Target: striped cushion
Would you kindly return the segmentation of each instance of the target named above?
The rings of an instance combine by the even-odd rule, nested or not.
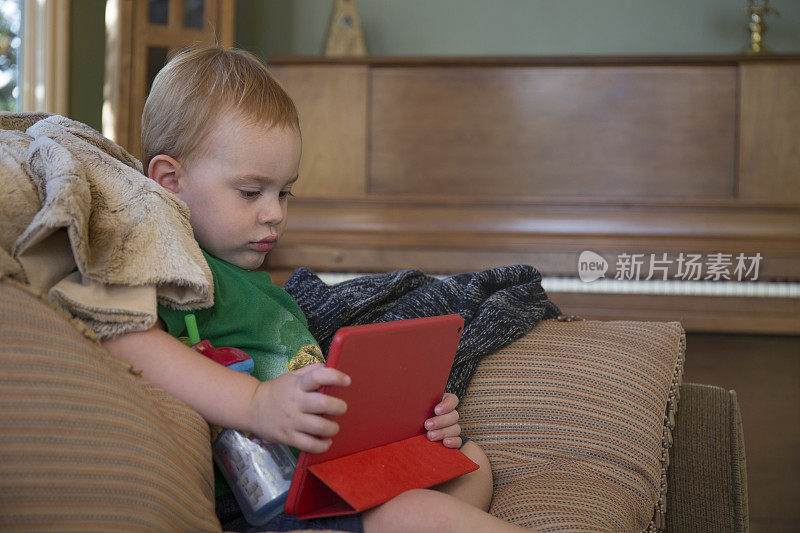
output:
[[[215,517],[208,426],[198,414],[176,399],[132,374],[127,366],[112,358],[98,343],[83,336],[69,318],[20,287],[4,281],[0,285],[0,480],[0,529],[19,531],[65,530],[80,531],[219,531],[219,523]]]
[[[539,324],[525,336],[481,361],[459,408],[463,431],[481,445],[491,462],[496,492],[489,512],[510,522],[544,531],[636,531],[662,529],[671,428],[683,364],[685,336],[679,323],[611,322],[584,321],[560,322],[549,320]]]

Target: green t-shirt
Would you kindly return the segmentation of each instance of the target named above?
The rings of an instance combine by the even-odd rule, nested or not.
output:
[[[262,271],[248,271],[203,252],[213,276],[214,286],[214,305],[210,308],[187,311],[176,310],[163,306],[158,306],[158,314],[165,323],[168,333],[176,337],[187,335],[184,316],[192,312],[196,317],[200,338],[209,340],[214,347],[228,346],[241,349],[253,358],[254,364],[253,376],[262,381],[273,379],[286,372],[289,360],[306,346],[318,347],[307,327],[307,321],[301,309],[288,293],[272,283],[267,273]]]
[[[210,308],[188,311],[177,310],[159,305],[158,314],[165,323],[168,333],[176,337],[187,336],[184,315],[191,313],[195,315],[201,340],[208,339],[214,347],[236,347],[247,353],[254,361],[253,376],[262,381],[273,379],[287,372],[287,363],[294,357],[302,364],[310,363],[308,353],[315,352],[321,358],[319,347],[307,327],[307,320],[301,309],[288,293],[281,288],[273,285],[267,273],[262,271],[248,271],[203,252],[213,276],[214,286],[214,305]],[[215,493],[219,495],[231,491],[215,464]],[[297,456],[298,451],[292,448],[292,452]]]

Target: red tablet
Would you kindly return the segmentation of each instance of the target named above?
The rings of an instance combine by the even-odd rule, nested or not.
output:
[[[427,439],[424,422],[433,415],[433,408],[441,400],[463,327],[463,320],[458,314],[341,328],[331,343],[326,366],[338,369],[352,377],[349,387],[322,387],[320,392],[343,399],[349,407],[344,415],[332,417],[341,427],[328,451],[320,454],[300,453],[284,510],[303,519],[359,512],[384,502],[406,490],[429,487],[478,469],[477,465],[460,452]]]

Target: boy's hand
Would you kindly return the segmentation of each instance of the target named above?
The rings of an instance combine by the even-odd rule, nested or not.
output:
[[[321,415],[342,415],[348,408],[343,400],[316,392],[319,387],[324,385],[347,386],[351,383],[349,376],[335,369],[327,368],[318,363],[290,372],[270,381],[260,383],[251,402],[250,418],[253,422],[253,432],[265,439],[290,445],[307,452],[316,453],[324,452],[331,446],[332,440],[328,438],[338,433],[339,427],[336,422],[326,419]]]
[[[435,441],[442,440],[444,445],[449,448],[460,448],[462,441],[460,435],[461,429],[458,423],[459,415],[455,409],[459,402],[458,397],[450,393],[445,393],[441,401],[434,409],[435,416],[429,419],[425,422],[425,426],[429,440]]]

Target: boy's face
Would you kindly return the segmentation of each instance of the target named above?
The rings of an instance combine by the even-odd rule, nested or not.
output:
[[[189,206],[190,221],[196,239],[202,248],[216,257],[245,269],[254,269],[260,266],[285,230],[288,200],[292,186],[297,179],[301,150],[301,139],[298,131],[291,127],[274,127],[267,129],[263,126],[249,124],[235,117],[223,117],[210,134],[201,150],[180,168],[175,194]]]

